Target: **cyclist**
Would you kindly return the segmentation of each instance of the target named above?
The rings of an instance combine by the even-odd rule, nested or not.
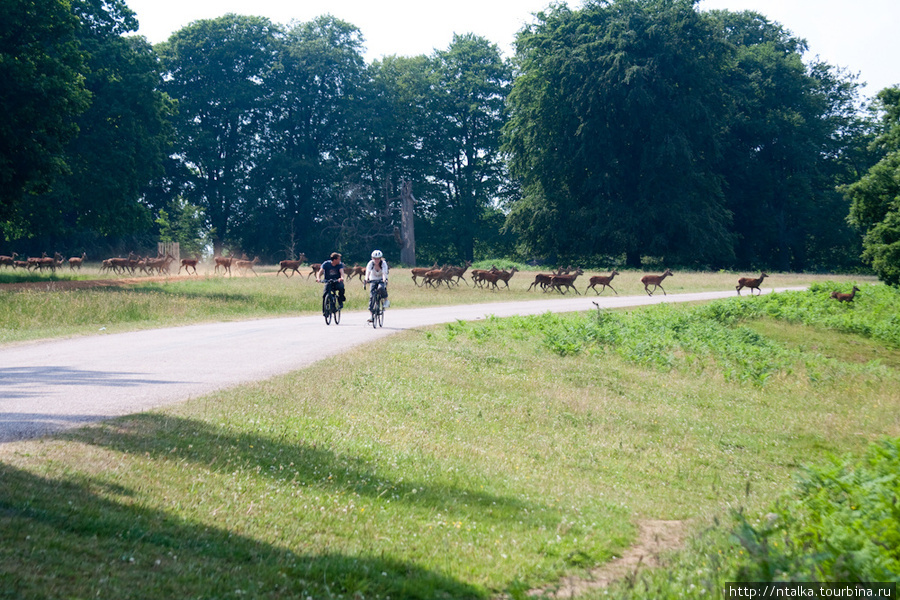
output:
[[[317,282],[331,281],[335,282],[333,285],[338,294],[338,309],[342,309],[345,301],[344,272],[344,265],[341,261],[341,255],[334,251],[330,256],[330,260],[324,262],[319,270],[317,278]]]
[[[371,311],[375,305],[376,295],[383,288],[383,297],[387,298],[388,268],[388,263],[384,260],[382,251],[375,249],[371,255],[371,259],[367,265],[366,270],[365,281],[371,282],[369,310]],[[387,301],[384,306],[387,307]],[[372,318],[367,321],[371,322]]]

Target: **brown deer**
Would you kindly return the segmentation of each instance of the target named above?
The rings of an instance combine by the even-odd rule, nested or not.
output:
[[[539,285],[545,292],[552,281],[553,274],[544,274],[536,274],[533,283],[528,287],[526,291],[529,291],[533,288],[537,288]]]
[[[418,286],[424,285],[424,281],[421,285],[417,280],[417,278],[424,278],[428,272],[434,270],[439,269],[436,261],[433,266],[428,268],[415,268],[411,269],[411,275],[414,283]]]
[[[840,302],[852,302],[857,292],[860,291],[859,288],[854,285],[852,289],[851,293],[841,293],[836,291],[832,291],[831,298],[836,299]]]
[[[518,270],[514,265],[509,272],[504,270],[498,272],[498,281],[503,281],[507,288],[509,289],[508,281]]]
[[[574,290],[578,296],[580,293],[574,285],[575,280],[584,272],[581,268],[577,268],[573,273],[568,274],[552,275],[549,286],[564,294],[570,288]]]
[[[674,276],[670,269],[666,269],[664,273],[660,275],[645,275],[641,280],[649,296],[650,295],[651,297],[657,288],[662,289],[665,295],[667,295],[661,284],[664,279],[668,276]],[[654,286],[653,292],[649,291],[649,284]]]
[[[83,252],[82,257],[71,257],[67,260],[71,271],[76,269],[80,270],[86,257],[86,252]]]
[[[13,252],[11,256],[0,256],[0,265],[10,266],[16,269],[16,257],[18,257],[18,253]]]
[[[615,276],[620,274],[617,270],[613,269],[609,276],[592,276],[590,279],[589,284],[586,290],[593,288],[598,296],[608,287],[617,295],[616,291],[610,284],[612,280]],[[599,292],[598,292],[596,287],[598,285],[602,286]]]
[[[487,270],[483,269],[474,269],[470,271],[471,276],[474,286],[483,287],[484,279],[485,274],[498,271],[497,266],[492,265],[491,269]]]
[[[239,273],[244,273],[248,270],[254,273],[254,275],[258,276],[258,274],[253,268],[253,266],[259,263],[259,257],[257,256],[252,260],[235,260],[233,264]]]
[[[304,261],[298,260],[282,260],[279,264],[280,268],[276,275],[277,275],[283,272],[286,277],[290,277],[295,273],[299,274],[299,269]],[[289,270],[292,273],[288,273]]]
[[[178,274],[180,274],[181,270],[184,269],[186,274],[190,274],[193,270],[193,274],[197,275],[197,266],[200,261],[199,257],[191,259],[186,258],[181,260],[181,264],[179,268]]]
[[[221,266],[223,269],[223,274],[231,274],[231,269],[233,261],[233,257],[215,257],[215,264],[214,273],[218,273]]]
[[[761,293],[760,287],[765,277],[768,277],[767,273],[762,272],[759,278],[747,278],[745,277],[739,278],[736,288],[738,295],[741,295],[740,290],[745,287],[750,288],[752,296],[753,292],[755,288],[760,295]]]

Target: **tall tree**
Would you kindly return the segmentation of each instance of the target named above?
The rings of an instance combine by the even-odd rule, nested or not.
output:
[[[434,58],[434,95],[429,105],[434,129],[424,139],[424,150],[437,158],[432,177],[442,188],[441,202],[435,211],[435,219],[459,259],[474,260],[476,240],[486,236],[497,223],[490,218],[502,196],[507,178],[506,164],[500,150],[502,127],[507,118],[506,102],[512,83],[512,68],[508,61],[503,58],[497,46],[482,37],[468,34],[456,35],[447,50],[436,52]]]
[[[728,207],[734,213],[734,230],[737,235],[736,263],[743,268],[803,269],[826,262],[831,266],[858,253],[852,248],[859,242],[839,216],[846,213],[846,204],[835,189],[853,170],[845,161],[846,149],[856,144],[857,87],[852,78],[822,62],[803,64],[806,43],[758,13],[717,11],[707,15],[723,33],[731,51],[723,72],[726,84],[728,113],[724,119],[721,170],[727,182]]]
[[[142,196],[151,181],[162,173],[162,166],[169,149],[172,103],[159,90],[161,78],[157,55],[143,37],[127,36],[138,27],[134,14],[122,0],[75,0],[73,9],[79,18],[78,38],[86,57],[85,80],[92,97],[91,106],[78,118],[79,133],[65,149],[71,172],[58,179],[53,191],[44,198],[45,214],[56,215],[57,231],[71,240],[77,238],[75,232],[92,232],[88,238],[125,235],[148,229],[153,224]],[[85,234],[80,234],[81,241],[86,241]]]
[[[23,202],[34,194],[49,191],[56,176],[67,169],[63,151],[66,143],[77,134],[76,118],[89,106],[90,95],[83,84],[84,57],[76,36],[78,21],[66,0],[49,0],[38,2],[27,0],[6,0],[0,4],[0,90],[0,174],[0,228],[7,237],[22,237],[28,234],[27,208],[23,213]]]
[[[233,242],[239,238],[236,228],[249,195],[253,171],[258,165],[259,154],[265,141],[262,136],[268,115],[271,76],[276,64],[278,28],[265,18],[229,14],[216,19],[197,21],[175,33],[169,40],[157,46],[165,71],[165,91],[178,102],[179,110],[175,123],[176,155],[191,179],[188,185],[187,201],[203,209],[209,220],[215,253],[220,253],[227,242]]]
[[[715,170],[719,158],[718,134],[724,106],[721,72],[728,50],[719,32],[695,11],[692,0],[620,0],[613,2],[589,2],[578,12],[558,5],[538,15],[538,22],[522,31],[517,40],[517,56],[521,71],[511,95],[512,116],[506,128],[506,148],[511,154],[511,171],[523,184],[523,199],[513,206],[508,223],[522,238],[526,251],[566,260],[624,253],[628,266],[640,267],[642,254],[687,264],[724,265],[732,258],[731,214],[726,207],[720,174]]]
[[[891,285],[900,286],[900,85],[879,91],[874,104],[882,115],[881,132],[874,142],[875,149],[883,154],[883,158],[871,168],[857,181],[843,188],[851,203],[848,221],[865,235],[863,243],[864,251],[863,258],[874,268],[880,279]]]
[[[340,195],[347,166],[357,151],[362,128],[365,124],[358,107],[364,79],[365,66],[362,54],[362,35],[353,25],[330,16],[324,16],[305,23],[297,23],[285,34],[279,46],[278,65],[271,78],[267,120],[264,138],[269,152],[257,179],[257,202],[248,233],[258,241],[268,240],[268,251],[279,254],[296,239],[305,246],[298,250],[307,253],[322,251],[336,236],[336,232],[323,233],[328,215],[344,200],[355,195]],[[316,242],[320,245],[315,250],[308,244]]]

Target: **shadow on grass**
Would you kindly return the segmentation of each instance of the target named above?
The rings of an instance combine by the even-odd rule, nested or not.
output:
[[[472,518],[484,523],[512,519],[533,526],[556,527],[561,517],[557,511],[541,505],[445,484],[434,485],[401,477],[394,479],[378,474],[379,466],[360,457],[343,454],[317,444],[283,436],[279,439],[251,433],[240,433],[215,427],[207,422],[151,413],[144,413],[110,421],[97,427],[80,430],[64,436],[84,443],[106,447],[122,453],[147,455],[156,459],[184,461],[226,475],[241,470],[282,482],[314,486],[329,492],[355,493],[368,498],[385,498],[429,511],[434,509]]]
[[[97,597],[122,599],[219,598],[316,598],[351,597],[408,599],[485,597],[481,591],[440,574],[385,557],[358,557],[336,554],[303,555],[218,528],[195,524],[158,510],[142,507],[129,491],[84,478],[53,480],[0,463],[0,598],[32,599]]]

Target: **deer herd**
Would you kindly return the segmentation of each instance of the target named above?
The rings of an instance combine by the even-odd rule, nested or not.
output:
[[[435,288],[445,286],[449,289],[461,283],[498,292],[501,288],[510,289],[509,281],[519,271],[516,267],[506,270],[493,266],[489,269],[471,269],[471,260],[460,266],[435,264],[430,267],[410,269],[410,273],[415,286]],[[171,266],[176,260],[171,254],[141,257],[131,253],[126,257],[115,257],[101,260],[100,270],[123,274],[169,275]],[[87,257],[85,253],[66,259],[57,251],[52,258],[43,253],[41,257],[30,257],[18,261],[19,255],[13,251],[12,256],[0,255],[0,267],[4,266],[42,272],[47,269],[54,272],[66,265],[74,272],[81,269]],[[554,273],[537,273],[526,291],[537,290],[564,294],[571,290],[581,295],[574,283],[585,271],[570,267],[558,267]],[[254,268],[260,261],[259,256],[254,259],[218,256],[213,258],[213,274],[231,275],[235,272],[244,275],[251,273],[258,276]],[[620,274],[615,268],[607,275],[590,276],[585,294],[592,289],[598,296],[608,289],[619,295],[611,283]],[[666,296],[663,281],[674,274],[669,268],[659,275],[646,274],[639,280],[650,297],[660,289]],[[301,275],[300,270],[307,261],[306,255],[301,253],[297,260],[281,260],[276,276],[283,273],[287,279],[296,274]],[[762,295],[761,286],[768,273],[762,272],[759,277],[740,277],[735,288],[739,296],[744,288]],[[201,259],[197,258],[183,258],[176,274],[198,275],[197,267]],[[357,278],[363,282],[366,267],[355,265],[344,267],[347,281]],[[852,303],[859,289],[854,285],[850,293],[832,292],[830,297],[842,303]],[[306,279],[317,275],[319,264],[311,264]],[[472,283],[466,279],[467,273]]]

